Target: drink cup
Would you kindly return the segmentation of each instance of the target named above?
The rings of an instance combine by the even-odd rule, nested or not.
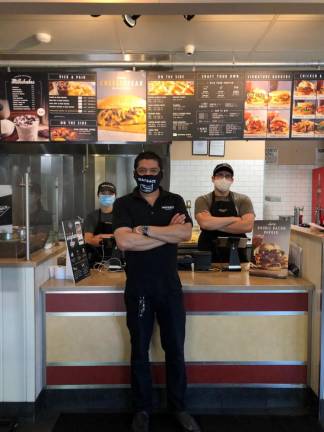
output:
[[[16,127],[18,135],[18,141],[25,141],[29,142],[33,141],[37,141],[38,137],[39,122],[39,118],[34,115],[22,115],[18,116],[14,119],[14,123]]]

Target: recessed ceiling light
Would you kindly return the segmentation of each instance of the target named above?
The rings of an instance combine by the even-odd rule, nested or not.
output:
[[[187,21],[191,21],[195,16],[196,15],[183,15],[184,17]]]

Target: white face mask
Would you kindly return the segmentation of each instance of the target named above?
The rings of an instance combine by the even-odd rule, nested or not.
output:
[[[224,178],[220,179],[215,179],[213,183],[214,183],[215,188],[222,192],[226,192],[229,191],[231,186],[232,182],[231,180],[228,180]]]

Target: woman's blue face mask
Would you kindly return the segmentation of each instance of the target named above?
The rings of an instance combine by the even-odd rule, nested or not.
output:
[[[115,195],[110,195],[100,194],[99,197],[99,201],[102,206],[107,207],[111,207],[113,204],[115,200]]]

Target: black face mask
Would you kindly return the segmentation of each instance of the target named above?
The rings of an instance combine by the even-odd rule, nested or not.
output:
[[[140,191],[144,193],[151,193],[157,190],[159,187],[162,177],[162,173],[160,172],[159,174],[155,175],[139,175],[135,172],[134,177],[138,186]]]

